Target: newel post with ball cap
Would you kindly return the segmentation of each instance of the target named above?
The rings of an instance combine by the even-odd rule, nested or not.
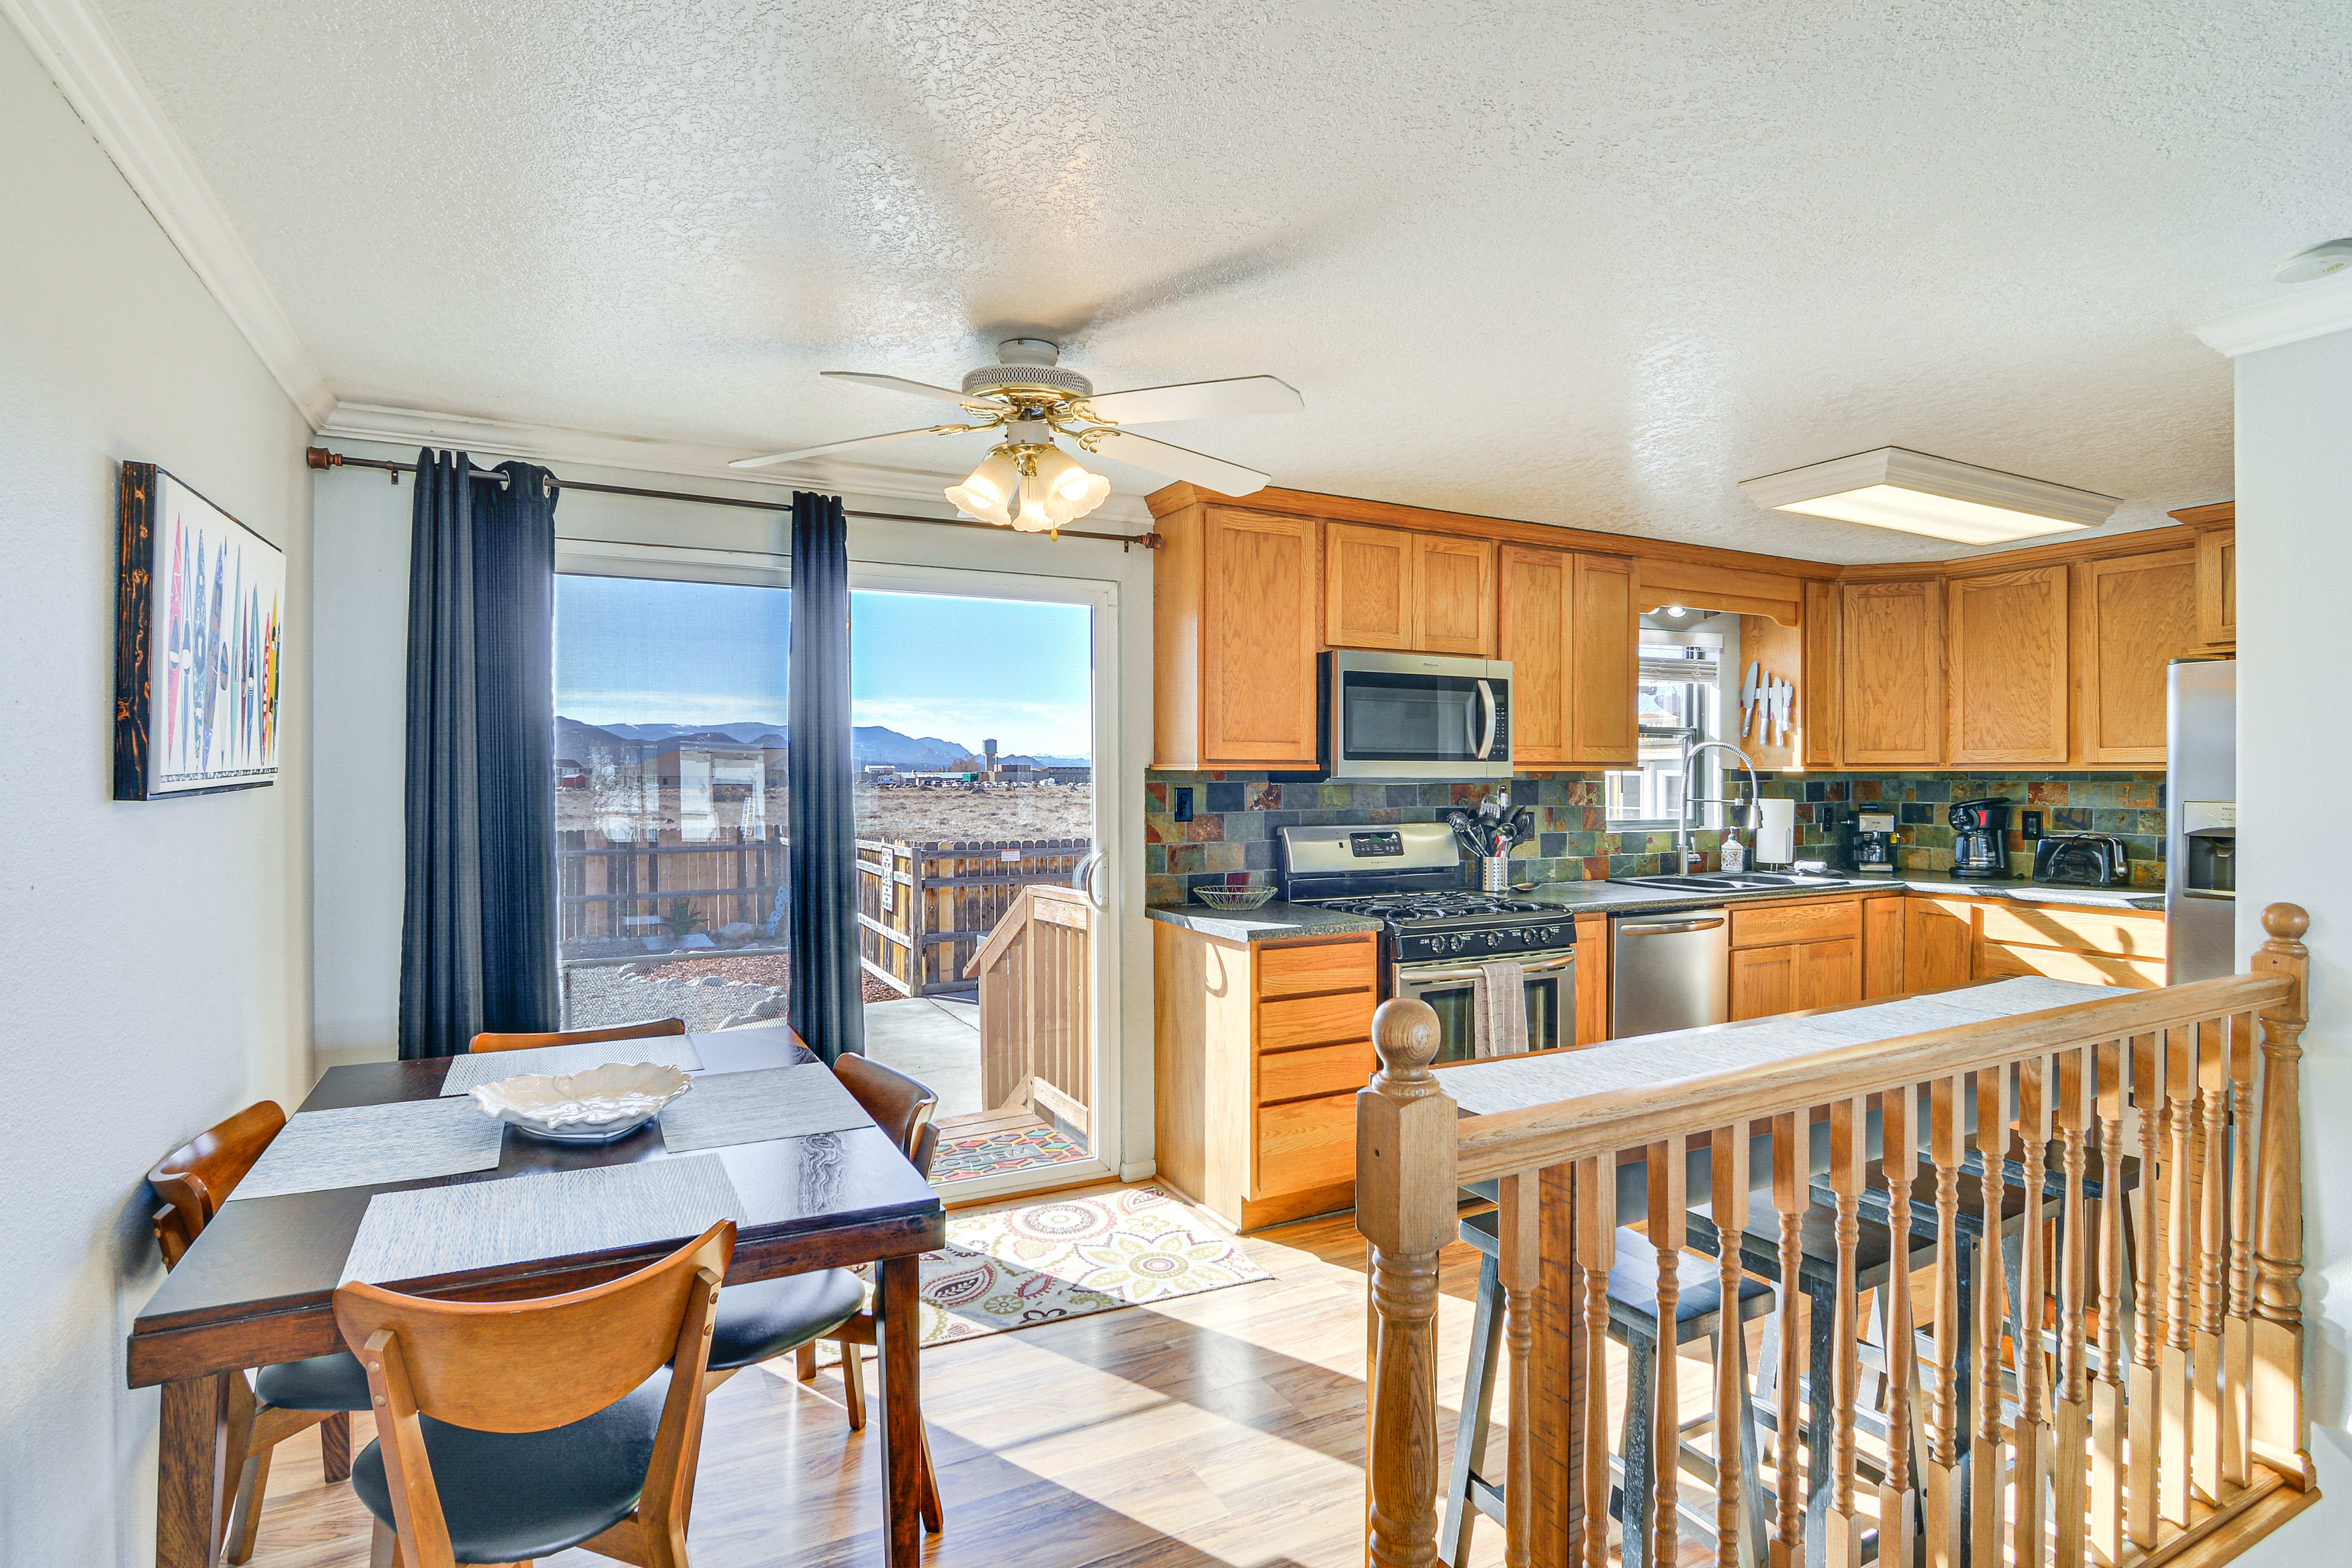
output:
[[[2252,1447],[2254,1457],[2305,1490],[2313,1483],[2304,1394],[2304,1334],[2300,1278],[2304,1268],[2303,1147],[2299,1076],[2302,1035],[2308,1019],[2309,952],[2302,940],[2310,921],[2301,907],[2284,902],[2269,905],[2261,917],[2268,939],[2252,958],[2252,973],[2284,978],[2294,986],[2287,1001],[2261,1009],[2263,1075],[2256,1161],[2258,1215],[2254,1251]]]
[[[1367,1550],[1372,1568],[1432,1568],[1437,1560],[1438,1408],[1436,1386],[1436,1319],[1439,1253],[1454,1236],[1456,1223],[1456,1107],[1429,1068],[1440,1050],[1441,1030],[1435,1011],[1419,1000],[1399,998],[1384,1003],[1374,1015],[1372,1033],[1381,1066],[1357,1100],[1356,1220],[1370,1249],[1368,1390]]]

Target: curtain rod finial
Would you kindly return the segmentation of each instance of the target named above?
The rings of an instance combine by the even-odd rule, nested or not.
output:
[[[344,460],[342,456],[322,447],[309,447],[304,454],[307,466],[312,469],[324,470],[341,466]]]

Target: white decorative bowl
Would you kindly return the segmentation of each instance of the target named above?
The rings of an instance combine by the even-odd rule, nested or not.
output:
[[[468,1092],[483,1111],[533,1136],[555,1142],[592,1143],[613,1141],[638,1129],[693,1087],[691,1079],[676,1068],[650,1063],[613,1063],[569,1075],[522,1075],[474,1088]]]

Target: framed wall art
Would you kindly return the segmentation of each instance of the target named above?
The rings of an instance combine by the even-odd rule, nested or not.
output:
[[[286,578],[284,552],[153,463],[124,462],[120,478],[114,799],[142,800],[258,787],[274,783],[278,774]]]

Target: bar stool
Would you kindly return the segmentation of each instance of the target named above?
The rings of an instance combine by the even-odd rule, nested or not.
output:
[[[1645,1563],[1657,1463],[1679,1463],[1680,1453],[1661,1458],[1651,1453],[1655,1394],[1654,1381],[1659,1324],[1655,1312],[1657,1279],[1656,1251],[1641,1233],[1620,1226],[1608,1283],[1609,1338],[1627,1346],[1630,1379],[1621,1446],[1624,1454],[1622,1485],[1612,1489],[1612,1512],[1623,1522],[1625,1563]],[[1471,1343],[1439,1547],[1440,1561],[1449,1568],[1466,1563],[1475,1512],[1504,1521],[1504,1488],[1483,1474],[1503,1312],[1498,1217],[1490,1211],[1462,1219],[1460,1237],[1482,1254]],[[1681,1283],[1674,1328],[1677,1346],[1722,1333],[1719,1279],[1712,1273]],[[1736,1326],[1731,1331],[1742,1392],[1737,1413],[1715,1412],[1711,1418],[1720,1447],[1727,1418],[1737,1419],[1742,1474],[1758,1475],[1757,1416],[1748,1388],[1744,1336]],[[1742,1523],[1747,1562],[1764,1562],[1767,1554],[1761,1488],[1746,1488]],[[1741,1279],[1736,1315],[1742,1324],[1771,1310],[1771,1291],[1757,1279]],[[1711,1537],[1716,1523],[1693,1517],[1692,1526]]]

